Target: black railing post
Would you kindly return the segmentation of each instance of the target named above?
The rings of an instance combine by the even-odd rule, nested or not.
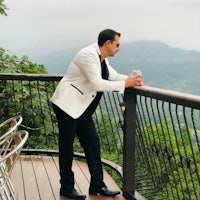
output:
[[[124,126],[125,124],[124,131],[123,152],[123,193],[124,197],[131,200],[132,199],[136,199],[134,198],[135,188],[135,144],[136,124],[136,95],[133,90],[134,89],[126,89],[125,94],[125,101],[126,107],[124,117]]]

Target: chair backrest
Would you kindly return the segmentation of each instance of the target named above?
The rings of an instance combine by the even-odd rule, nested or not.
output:
[[[0,158],[0,164],[3,163],[4,163],[7,173],[10,174],[17,159],[24,145],[28,138],[28,132],[24,130],[18,130],[11,134],[10,134],[2,138],[2,140],[0,140],[0,147],[1,151]]]
[[[21,124],[23,119],[22,116],[16,116],[12,117],[6,120],[0,124],[0,140],[1,140],[8,135],[14,133],[18,128]]]

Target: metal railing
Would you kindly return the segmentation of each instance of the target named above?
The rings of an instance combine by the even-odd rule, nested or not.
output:
[[[155,199],[184,200],[188,199],[195,200],[200,199],[200,97],[192,95],[149,87],[128,89],[125,94],[126,106],[125,117],[124,154],[124,176],[123,176],[125,196],[129,199],[133,199],[138,194],[134,191],[137,191],[148,199]]]
[[[111,92],[105,92],[93,117],[100,140],[101,144],[102,161],[107,165],[115,169],[118,173],[122,175],[122,182],[118,182],[123,189],[124,196],[128,199],[165,199],[175,200],[184,199],[199,199],[200,183],[200,103],[200,97],[193,96],[161,89],[148,87],[144,87],[126,90],[124,97],[119,93]],[[51,106],[50,98],[63,75],[7,74],[0,74],[0,113],[1,121],[15,115],[21,114],[23,117],[23,129],[27,129],[30,134],[28,141],[25,146],[24,153],[31,154],[58,154],[58,144],[57,146],[58,132],[56,118]],[[77,140],[74,146],[77,156],[84,156],[83,151]],[[119,107],[125,101],[125,112]]]
[[[22,126],[29,131],[30,134],[28,142],[26,144],[26,153],[32,154],[41,153],[57,154],[58,150],[58,130],[56,118],[51,105],[50,99],[59,81],[64,75],[53,75],[47,74],[43,75],[39,74],[0,74],[0,116],[2,121],[11,116],[19,115],[19,114],[23,116],[23,122]],[[102,96],[101,101],[96,111],[93,116],[95,122],[97,133],[99,134],[101,145],[102,160],[106,165],[111,166],[121,175],[122,155],[123,132],[119,124],[119,123],[123,121],[123,114],[119,105],[124,100],[121,94],[115,92],[111,93],[106,93]],[[84,157],[83,150],[76,139],[75,142],[75,147],[76,155],[80,157]]]

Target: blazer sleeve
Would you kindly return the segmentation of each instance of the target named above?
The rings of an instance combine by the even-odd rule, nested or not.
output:
[[[128,76],[121,75],[116,72],[108,63],[108,61],[106,61],[109,72],[109,80],[106,80],[102,79],[101,74],[101,67],[98,54],[97,53],[89,52],[80,52],[75,58],[73,61],[79,68],[85,78],[91,83],[93,87],[97,92],[112,91],[117,91],[121,93],[124,93],[125,85],[125,80]]]

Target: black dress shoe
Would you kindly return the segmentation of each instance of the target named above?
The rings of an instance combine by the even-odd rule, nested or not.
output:
[[[110,190],[106,187],[103,187],[99,189],[89,189],[89,194],[92,195],[96,195],[100,194],[104,196],[114,197],[115,196],[121,193],[119,192],[121,191],[114,191]]]
[[[60,195],[64,196],[68,198],[75,199],[85,199],[86,197],[86,195],[84,195],[78,192],[74,189],[70,192],[68,192],[65,190],[61,188],[60,191]]]

